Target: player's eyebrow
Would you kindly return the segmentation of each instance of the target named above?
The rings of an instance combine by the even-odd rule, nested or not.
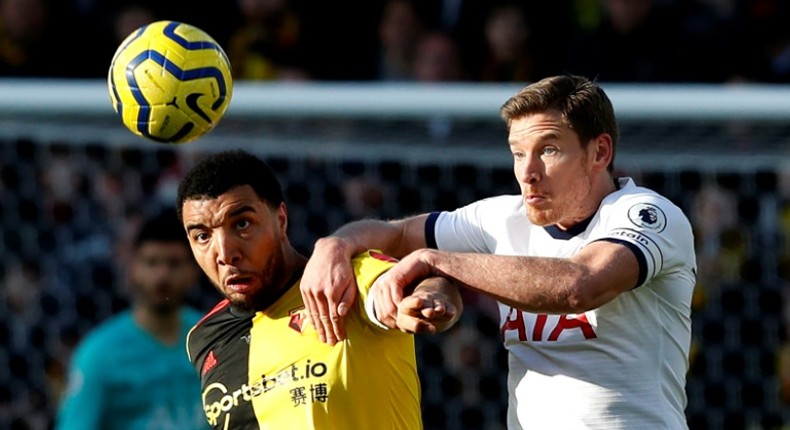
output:
[[[256,211],[254,207],[250,205],[243,205],[227,213],[227,217],[235,217],[242,214],[249,212],[254,212]],[[209,227],[203,223],[186,223],[186,229],[187,233],[197,229],[206,229]]]
[[[535,133],[531,135],[531,139],[537,142],[541,142],[557,140],[561,139],[562,135],[561,131],[555,130],[546,130]],[[513,146],[518,144],[522,141],[518,138],[514,138],[512,139],[508,139],[508,145]]]
[[[186,225],[186,229],[187,233],[191,232],[193,230],[201,230],[206,228],[206,225],[202,223],[189,223]]]

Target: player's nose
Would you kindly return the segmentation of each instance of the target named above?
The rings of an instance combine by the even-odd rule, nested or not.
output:
[[[527,155],[524,162],[517,164],[515,171],[516,178],[522,183],[533,184],[539,182],[542,176],[542,170],[543,166],[538,157]]]
[[[214,247],[215,247],[217,265],[235,265],[241,258],[241,245],[238,238],[235,235],[224,232],[220,232],[215,235]]]

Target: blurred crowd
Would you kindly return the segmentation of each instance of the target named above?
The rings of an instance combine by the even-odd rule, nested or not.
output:
[[[241,0],[222,2],[195,0],[154,1],[150,0],[0,0],[0,76],[104,78],[116,46],[138,26],[162,18],[189,23],[208,31],[230,55],[236,79],[267,80],[524,82],[563,72],[589,75],[605,82],[686,82],[717,83],[747,81],[773,83],[790,82],[790,5],[784,0],[393,0],[322,2],[303,0]]]

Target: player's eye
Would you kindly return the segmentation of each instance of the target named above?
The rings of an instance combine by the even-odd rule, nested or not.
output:
[[[248,228],[250,225],[250,221],[246,219],[243,219],[236,222],[236,228],[240,230],[242,230]]]
[[[544,155],[553,155],[557,153],[558,151],[559,150],[555,147],[551,146],[546,146],[548,147],[544,147],[541,152]]]
[[[517,160],[522,160],[525,158],[525,154],[523,152],[519,152],[517,151],[512,153],[514,159]]]
[[[205,243],[208,239],[208,234],[204,232],[199,232],[193,235],[193,240],[198,243]]]

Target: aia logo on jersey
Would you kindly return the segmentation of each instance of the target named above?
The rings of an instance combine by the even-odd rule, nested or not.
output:
[[[500,327],[502,336],[506,339],[515,336],[519,342],[574,342],[598,338],[595,328],[588,318],[587,314],[552,315],[544,314],[534,314],[523,312],[511,306],[504,323]]]
[[[306,319],[304,310],[304,306],[300,308],[289,311],[290,318],[288,324],[290,328],[296,331],[301,334],[302,332],[304,322]]]
[[[396,263],[399,261],[393,257],[390,256],[379,252],[378,251],[370,250],[369,253],[370,256],[376,259],[387,262]]]
[[[655,205],[647,203],[638,203],[630,208],[628,212],[628,216],[631,222],[637,226],[649,229],[661,233],[666,226],[667,222],[665,214],[660,208]]]

